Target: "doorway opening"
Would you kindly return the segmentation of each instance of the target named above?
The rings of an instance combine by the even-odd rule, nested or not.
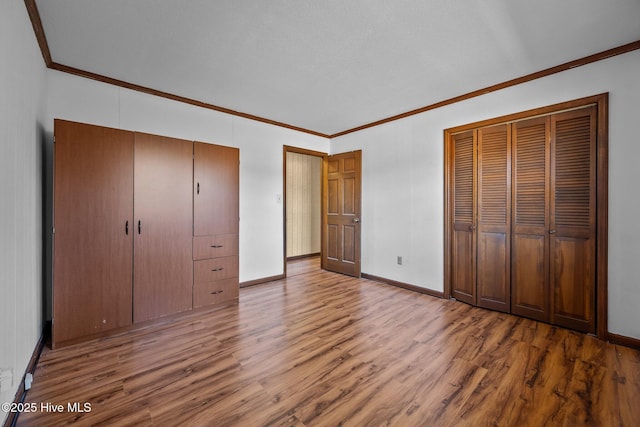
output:
[[[284,276],[287,277],[287,262],[308,258],[320,258],[322,250],[322,179],[323,163],[328,154],[289,146],[284,146],[283,161],[284,203],[283,201],[284,219],[284,261]]]

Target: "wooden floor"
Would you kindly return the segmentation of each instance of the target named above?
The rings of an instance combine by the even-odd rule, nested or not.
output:
[[[510,315],[474,308],[459,302],[444,300],[370,281],[321,271],[316,259],[290,262],[287,279],[240,290],[240,304],[183,318],[172,323],[53,351],[44,350],[26,401],[39,405],[37,412],[20,414],[17,425],[44,426],[77,425],[236,426],[284,425],[301,426],[419,426],[581,426],[640,426],[640,351],[601,342],[593,337]],[[91,412],[69,413],[67,403],[90,403]],[[63,413],[44,412],[39,407],[46,403],[65,405]]]

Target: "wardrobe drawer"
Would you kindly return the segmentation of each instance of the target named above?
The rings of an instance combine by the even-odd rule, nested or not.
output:
[[[236,255],[238,254],[238,234],[224,234],[226,235],[198,236],[193,238],[193,259],[198,260]]]
[[[200,283],[194,284],[193,295],[193,302],[194,308],[210,305],[238,298],[239,294],[239,288],[238,277],[235,278],[225,279],[212,282]]]
[[[194,283],[204,283],[229,278],[238,277],[238,256],[233,256],[229,257],[225,257],[194,261]]]

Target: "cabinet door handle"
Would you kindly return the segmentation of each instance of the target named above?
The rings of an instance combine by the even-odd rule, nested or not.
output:
[[[219,294],[223,292],[223,290],[219,290],[211,292],[212,296],[213,295]]]
[[[224,246],[222,245],[211,245],[211,248],[221,248]]]
[[[557,233],[557,230],[553,229],[555,230],[549,230],[549,234],[553,234]]]
[[[224,270],[224,267],[220,267],[218,268],[213,269],[210,271],[215,272]]]
[[[470,225],[468,229],[470,230],[468,231],[473,231],[477,228],[473,225]]]
[[[139,219],[138,224],[138,234],[141,234],[141,222]]]
[[[129,228],[128,221],[127,219],[125,226],[125,234],[128,235]]]
[[[200,185],[198,181],[197,186],[197,193],[199,196],[200,190]]]

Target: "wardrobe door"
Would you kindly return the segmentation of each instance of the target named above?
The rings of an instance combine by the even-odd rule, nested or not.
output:
[[[452,282],[451,293],[454,298],[470,304],[476,305],[476,259],[475,214],[476,201],[475,181],[476,163],[474,130],[459,134],[453,135],[452,153],[453,165],[452,169],[453,177],[452,199],[453,215],[452,248],[452,269],[451,274]]]
[[[54,221],[53,321],[52,347],[56,347],[59,343],[131,324],[133,209],[133,133],[119,130],[59,120],[55,120]]]
[[[550,241],[551,254],[550,275],[552,296],[551,301],[551,323],[587,332],[595,333],[595,285],[596,187],[596,107],[581,109],[551,116],[551,170]]]
[[[478,180],[477,189],[478,199],[477,216],[478,220],[477,231],[477,305],[483,307],[505,312],[510,312],[510,242],[511,178],[510,174],[511,162],[511,126],[507,124],[477,129],[478,147]]]
[[[135,133],[135,150],[134,277],[133,308],[134,322],[139,322],[191,309],[192,303],[193,270],[192,255],[192,200],[193,142],[141,133]]]
[[[239,216],[239,149],[196,142],[193,147],[194,159],[194,194],[193,263],[194,275],[193,304],[194,308],[236,299],[239,294],[238,236]]]
[[[239,187],[239,150],[235,148],[195,142],[194,147],[194,226],[193,235],[198,236],[225,234],[238,234],[239,216],[239,205],[238,201]]]
[[[543,321],[549,321],[549,222],[548,218],[549,200],[549,117],[541,117],[522,121],[513,124],[513,140],[512,144],[513,158],[512,170],[513,176],[512,245],[512,313]]]

